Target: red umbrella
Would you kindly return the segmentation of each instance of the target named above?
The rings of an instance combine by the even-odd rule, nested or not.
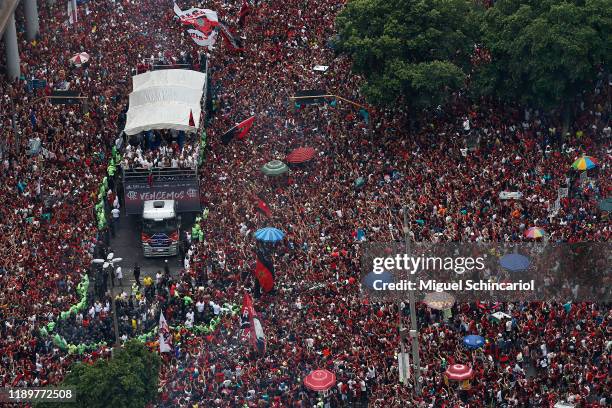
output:
[[[315,391],[325,391],[331,388],[336,382],[336,375],[330,371],[326,369],[318,369],[311,372],[304,380],[304,385],[308,388]]]
[[[306,162],[310,160],[315,156],[316,152],[314,148],[310,147],[301,147],[294,150],[286,157],[286,162],[296,164]]]
[[[460,364],[454,364],[447,369],[445,373],[446,377],[450,380],[461,381],[467,380],[473,378],[474,373],[471,367],[466,365]]]

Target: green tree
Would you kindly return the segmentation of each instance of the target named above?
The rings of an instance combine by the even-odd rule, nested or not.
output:
[[[370,102],[380,105],[390,105],[400,98],[411,106],[421,108],[443,103],[451,93],[463,87],[470,68],[470,57],[478,35],[480,10],[469,0],[350,0],[336,20],[339,35],[336,45],[339,51],[349,53],[353,60],[353,71],[366,79],[362,90]]]
[[[134,408],[145,407],[149,402],[156,401],[161,360],[158,355],[149,351],[146,346],[135,340],[126,343],[123,348],[117,350],[111,359],[107,360],[101,359],[92,365],[80,362],[73,365],[71,371],[60,386],[76,389],[76,403],[67,405],[91,408]],[[62,404],[39,404],[41,406],[48,407]]]
[[[609,66],[611,51],[612,0],[498,0],[494,6],[486,11],[482,20],[483,43],[491,53],[492,59],[490,64],[482,65],[475,74],[473,86],[477,92],[547,110],[564,107],[568,114],[569,103],[579,92],[588,89],[602,67]]]

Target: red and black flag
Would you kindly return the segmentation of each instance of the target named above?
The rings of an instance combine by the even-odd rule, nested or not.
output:
[[[221,34],[224,39],[225,44],[232,50],[236,52],[240,52],[245,51],[242,44],[242,40],[229,30],[230,29],[223,24],[219,24]]]
[[[267,217],[271,217],[271,210],[267,204],[261,197],[255,195],[254,200],[255,198],[256,211],[260,212],[261,213]]]
[[[192,127],[195,127],[195,123],[194,119],[193,112],[194,111],[190,110],[190,113],[188,125]]]
[[[250,7],[247,1],[243,0],[243,2],[240,10],[238,23],[241,28],[245,22],[246,18],[246,17],[250,12]]]
[[[255,116],[253,116],[237,124],[221,136],[222,143],[226,145],[230,143],[234,138],[234,137],[238,137],[238,139],[243,139],[249,131],[253,125]]]
[[[273,289],[274,285],[274,267],[270,259],[261,251],[257,251],[257,255],[256,266],[254,271],[255,275],[258,280],[259,284],[264,292],[269,292]]]

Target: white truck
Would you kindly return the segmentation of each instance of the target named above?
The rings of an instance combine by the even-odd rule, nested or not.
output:
[[[177,204],[175,200],[146,200],[143,206],[141,239],[144,255],[146,257],[156,257],[160,256],[164,257],[177,255],[179,250],[180,230],[180,216],[177,215]]]

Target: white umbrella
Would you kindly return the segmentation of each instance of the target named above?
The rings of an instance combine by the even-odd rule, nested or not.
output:
[[[88,53],[84,52],[80,52],[82,53],[75,54],[70,60],[74,65],[79,66],[83,65],[84,64],[89,61],[90,57]]]

